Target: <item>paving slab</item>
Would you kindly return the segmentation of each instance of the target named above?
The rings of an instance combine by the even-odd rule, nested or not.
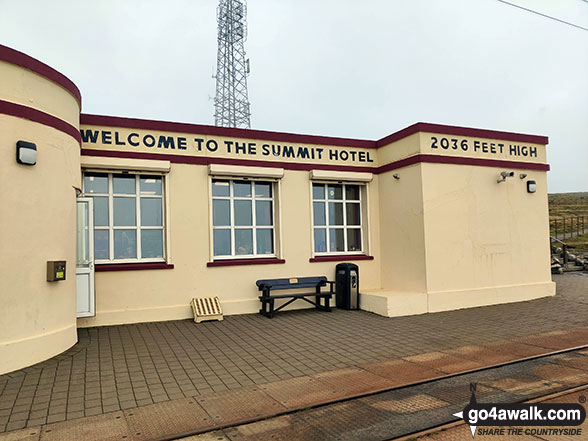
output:
[[[427,368],[440,371],[448,374],[481,368],[485,365],[482,362],[471,360],[441,352],[429,352],[408,357],[404,357],[404,360],[423,366]]]
[[[37,427],[32,427],[0,434],[0,441],[39,441],[41,434],[41,426]]]
[[[312,377],[322,383],[326,383],[337,390],[341,390],[345,396],[357,395],[375,392],[390,388],[399,384],[398,382],[389,379],[359,368],[346,368],[313,375]]]
[[[229,424],[271,416],[281,412],[285,412],[287,409],[269,395],[257,387],[246,387],[244,388],[196,397],[198,403],[210,416],[214,425]]]
[[[481,346],[488,349],[489,351],[512,355],[513,359],[517,359],[536,356],[544,353],[554,351],[552,349],[545,347],[509,340],[502,341],[497,341],[490,343],[483,343]]]
[[[559,350],[579,345],[578,342],[570,338],[566,338],[568,333],[564,331],[555,331],[531,336],[517,337],[510,339],[513,341],[548,349],[555,350]]]
[[[119,441],[127,439],[132,439],[132,434],[121,411],[101,415],[71,420],[53,424],[42,425],[40,441],[56,441],[73,440],[96,441]]]
[[[464,359],[472,360],[485,366],[490,366],[495,364],[499,364],[511,361],[520,357],[515,356],[515,355],[502,352],[493,351],[483,346],[470,345],[452,349],[443,350],[440,352]]]
[[[307,376],[303,376],[265,384],[260,386],[261,389],[289,410],[304,408],[322,403],[330,402],[346,397],[345,391],[326,382],[322,382]]]
[[[402,359],[396,359],[375,363],[361,364],[361,368],[378,375],[382,377],[388,378],[400,384],[409,384],[446,375],[446,373]]]
[[[200,406],[195,398],[185,398],[131,409],[124,412],[124,416],[128,425],[131,434],[134,441],[147,441],[163,437],[184,433],[206,427],[211,425],[212,419],[208,413]]]

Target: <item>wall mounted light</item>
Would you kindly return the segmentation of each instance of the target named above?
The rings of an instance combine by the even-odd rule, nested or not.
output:
[[[528,181],[527,182],[527,192],[530,193],[535,193],[536,191],[536,181],[530,180]]]
[[[36,159],[37,155],[36,144],[20,140],[17,142],[16,149],[16,158],[18,163],[26,165],[36,165]]]
[[[500,183],[505,181],[507,177],[512,177],[514,176],[514,172],[512,171],[505,171],[507,170],[500,172],[500,176],[498,180],[497,179],[497,183]]]
[[[526,173],[522,173],[519,175],[520,179],[524,179],[528,176],[527,175]]]
[[[396,173],[392,175],[394,179],[399,180],[400,178],[399,174],[397,173]]]

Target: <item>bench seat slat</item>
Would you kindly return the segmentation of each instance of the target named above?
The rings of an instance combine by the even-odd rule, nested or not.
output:
[[[264,287],[272,289],[289,289],[304,288],[320,286],[325,286],[328,278],[324,277],[309,277],[291,278],[275,279],[259,280],[255,283],[261,291]],[[292,279],[297,281],[295,283],[291,283]]]
[[[314,292],[312,293],[305,293],[289,294],[275,295],[273,294],[269,296],[272,298],[300,298],[313,296],[328,297],[326,296],[330,297],[333,295],[329,292],[325,292],[318,294]],[[264,298],[263,296],[259,296],[260,300]]]
[[[279,285],[260,285],[259,289],[263,291],[263,288],[268,288],[272,290],[294,289],[309,288],[314,288],[318,286],[322,287],[327,285],[323,284],[313,283],[311,284],[301,284]]]

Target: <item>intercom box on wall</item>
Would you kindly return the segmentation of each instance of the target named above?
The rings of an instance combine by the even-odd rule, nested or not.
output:
[[[47,261],[47,281],[51,282],[58,281],[66,279],[66,261]]]

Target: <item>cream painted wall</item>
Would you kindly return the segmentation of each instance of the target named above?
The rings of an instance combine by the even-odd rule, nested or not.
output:
[[[0,205],[2,212],[0,219],[0,269],[0,374],[31,365],[62,352],[77,342],[76,319],[76,258],[75,254],[76,206],[76,188],[81,188],[80,157],[80,146],[74,138],[54,128],[17,117],[0,114]],[[0,99],[42,111],[79,129],[79,104],[70,92],[46,78],[23,68],[0,61]],[[36,143],[37,149],[37,164],[33,166],[18,164],[16,160],[16,143],[20,140]],[[48,260],[66,260],[66,281],[46,282]]]
[[[380,286],[375,289],[361,286],[360,305],[362,309],[389,317],[427,313],[426,277],[424,228],[421,170],[420,163],[378,175],[379,201],[379,219],[380,237],[379,241],[380,253],[379,267],[381,276]],[[385,148],[390,154],[394,144]],[[405,143],[403,149],[410,147],[410,143]],[[393,178],[396,173],[399,179]],[[419,139],[413,137],[412,142]]]
[[[497,183],[501,168],[443,164],[423,164],[422,168],[427,278],[427,289],[430,299],[429,309],[433,311],[463,307],[526,300],[531,294],[534,298],[554,294],[550,271],[549,233],[546,176],[545,172],[512,169],[516,175],[501,183]],[[528,193],[526,184],[527,180],[536,180],[537,193]],[[518,176],[522,173],[528,174],[524,180]],[[530,293],[529,285],[534,286],[534,294]]]
[[[400,139],[390,144],[383,146],[378,149],[378,157],[379,161],[378,165],[382,166],[393,162],[413,156],[420,153],[421,142],[420,144],[421,137],[420,133],[415,133],[404,138]]]
[[[417,164],[379,175],[380,210],[381,282],[381,288],[388,291],[411,292],[422,292],[426,291],[423,212],[421,165]],[[399,180],[392,177],[395,172],[399,174]]]
[[[3,190],[0,194],[0,205],[2,209],[0,220],[0,241],[2,248],[0,255],[0,341],[0,374],[39,362],[63,351],[77,342],[76,320],[75,241],[75,186],[80,187],[79,158],[79,146],[73,138],[54,129],[22,119],[0,114],[0,186]],[[37,163],[34,167],[17,164],[15,152],[17,140],[31,141],[37,145]],[[47,260],[67,260],[66,281],[46,282],[46,264]]]
[[[334,281],[336,262],[308,262],[312,256],[311,241],[311,204],[309,171],[286,171],[280,185],[282,243],[280,257],[286,260],[285,264],[207,267],[210,257],[209,211],[210,207],[208,192],[209,179],[207,166],[172,164],[166,183],[169,187],[170,222],[168,228],[171,234],[170,248],[173,258],[174,269],[160,270],[101,272],[96,273],[96,317],[78,319],[78,325],[83,327],[99,325],[192,318],[189,302],[194,297],[219,296],[224,314],[258,313],[260,306],[255,280],[267,278],[294,277],[324,275]],[[379,288],[378,230],[378,187],[372,183],[369,192],[370,197],[369,204],[372,208],[370,227],[372,250],[376,255],[375,261],[359,261],[362,288]],[[293,308],[306,307],[304,302],[295,302]]]
[[[42,111],[63,120],[76,128],[79,128],[79,121],[80,109],[75,97],[59,85],[31,71],[0,60],[0,94],[0,99],[12,102]]]

